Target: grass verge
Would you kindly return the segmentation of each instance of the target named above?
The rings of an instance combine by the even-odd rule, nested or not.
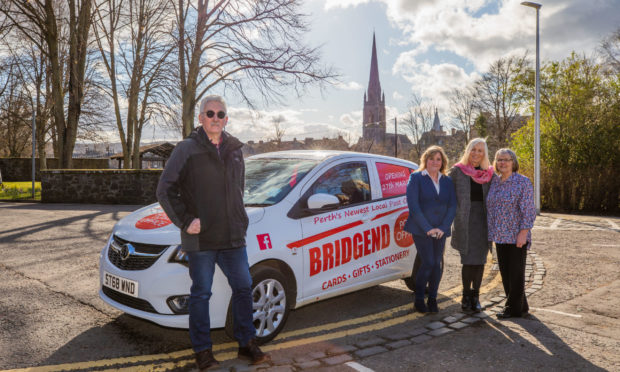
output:
[[[32,181],[27,181],[23,182],[3,182],[0,186],[0,200],[32,200],[41,201],[41,186],[40,182],[35,182],[35,197],[36,198],[32,199]]]

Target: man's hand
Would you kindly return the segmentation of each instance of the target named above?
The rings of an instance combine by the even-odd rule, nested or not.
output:
[[[200,219],[196,218],[195,218],[190,224],[186,230],[187,233],[190,234],[196,234],[200,233],[201,228]]]
[[[530,230],[525,229],[524,230],[520,230],[517,236],[516,245],[518,248],[522,248],[527,242],[527,238],[528,232]]]

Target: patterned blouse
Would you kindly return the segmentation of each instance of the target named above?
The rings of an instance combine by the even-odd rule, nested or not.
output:
[[[488,240],[496,243],[505,244],[515,244],[517,239],[518,232],[523,229],[532,229],[536,215],[533,193],[533,187],[531,181],[526,177],[517,173],[513,173],[508,179],[502,182],[500,177],[494,177],[491,183],[487,198]],[[531,231],[528,232],[527,241],[531,242]]]

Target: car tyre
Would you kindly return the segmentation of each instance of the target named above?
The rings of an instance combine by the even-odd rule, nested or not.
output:
[[[270,266],[260,266],[251,269],[252,279],[253,322],[256,330],[256,339],[259,344],[263,344],[273,339],[283,328],[290,312],[289,303],[291,300],[291,292],[285,277],[281,272]],[[230,337],[234,339],[232,310],[229,304],[225,328],[226,334]]]

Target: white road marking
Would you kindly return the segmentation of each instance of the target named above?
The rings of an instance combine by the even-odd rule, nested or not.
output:
[[[620,230],[620,226],[617,225],[613,220],[609,219],[605,219],[605,221],[609,223],[612,227],[612,229],[619,230]]]
[[[362,365],[356,362],[351,361],[344,364],[360,372],[373,372],[375,371]]]
[[[559,225],[562,221],[562,219],[558,218],[550,225],[550,227],[548,228],[553,229],[557,229]]]
[[[531,309],[538,311],[542,311],[549,312],[561,315],[568,316],[576,318],[580,318],[583,316],[581,315],[568,313],[550,309],[537,308],[531,307]]]
[[[592,245],[594,246],[609,247],[620,247],[620,244],[597,244],[593,243]]]

